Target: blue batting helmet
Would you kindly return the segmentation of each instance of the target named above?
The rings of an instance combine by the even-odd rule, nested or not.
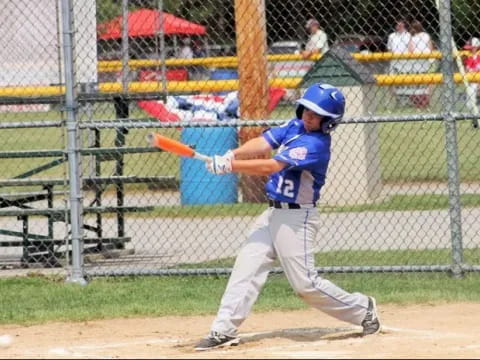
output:
[[[333,130],[344,115],[345,107],[345,98],[341,91],[332,85],[318,83],[309,87],[305,92],[302,97],[296,101],[297,103],[296,114],[299,119],[301,119],[304,109],[306,108],[323,117],[321,129],[324,133],[328,133]]]

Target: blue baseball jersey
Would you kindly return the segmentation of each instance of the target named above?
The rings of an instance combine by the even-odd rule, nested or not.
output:
[[[273,158],[287,164],[281,171],[271,174],[266,185],[267,196],[271,199],[284,202],[304,204],[314,203],[320,198],[320,189],[324,185],[330,156],[331,138],[329,134],[325,134],[320,131],[306,132],[302,120],[293,119],[283,125],[266,130],[262,134],[265,139],[274,149],[278,149]]]

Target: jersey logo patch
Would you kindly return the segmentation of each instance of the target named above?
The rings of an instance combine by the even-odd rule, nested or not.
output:
[[[308,152],[306,147],[298,147],[290,150],[289,153],[290,158],[299,160],[303,160],[305,159]]]

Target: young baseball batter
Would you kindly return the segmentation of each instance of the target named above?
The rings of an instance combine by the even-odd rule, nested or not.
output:
[[[251,231],[248,240],[238,256],[209,335],[195,346],[195,350],[206,350],[222,346],[238,344],[237,329],[247,317],[265,282],[275,259],[279,260],[287,278],[294,291],[308,304],[338,319],[363,327],[363,335],[375,334],[381,330],[374,298],[358,293],[349,293],[329,281],[318,276],[314,262],[314,243],[319,227],[319,212],[315,207],[320,195],[321,188],[324,184],[330,156],[331,138],[330,134],[344,114],[345,106],[345,96],[335,87],[325,84],[315,84],[308,88],[301,99],[297,100],[296,117],[284,125],[266,130],[261,136],[250,140],[238,148],[221,156],[214,156],[213,161],[207,164],[208,171],[218,175],[235,172],[253,175],[270,175],[266,187],[270,207],[258,218]],[[269,159],[236,160],[263,154],[277,148],[276,155]]]

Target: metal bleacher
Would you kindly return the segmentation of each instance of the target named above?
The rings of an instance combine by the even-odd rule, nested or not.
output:
[[[54,232],[54,223],[59,222],[69,223],[69,212],[66,206],[60,206],[55,201],[55,197],[63,194],[65,199],[68,182],[67,178],[37,178],[31,177],[67,161],[67,153],[61,149],[48,150],[0,151],[0,159],[53,158],[53,160],[43,165],[30,169],[14,178],[0,179],[0,187],[5,193],[0,195],[0,218],[15,217],[22,223],[21,232],[9,221],[0,226],[0,247],[22,247],[21,266],[29,267],[36,263],[46,267],[61,266],[60,258],[69,250],[68,237],[56,238]],[[83,188],[94,193],[92,202],[83,208],[83,214],[96,217],[95,225],[83,224],[84,230],[88,232],[84,239],[85,251],[90,250],[101,251],[105,249],[121,249],[131,240],[125,228],[125,215],[129,213],[153,211],[153,206],[124,206],[125,184],[145,184],[153,186],[157,189],[167,189],[178,188],[178,180],[172,176],[124,176],[124,155],[131,154],[159,152],[158,149],[147,147],[125,147],[125,131],[118,129],[115,143],[116,147],[99,147],[100,141],[95,142],[98,146],[79,150],[82,156],[93,156],[95,163],[95,175],[82,178]],[[103,217],[108,214],[116,216],[116,236],[104,236]],[[109,186],[114,186],[116,205],[102,206],[102,196]],[[116,161],[115,172],[112,176],[100,176],[101,161]],[[36,226],[36,233],[31,230],[31,217],[40,218],[44,225]],[[96,128],[95,133],[100,137],[100,130]]]

